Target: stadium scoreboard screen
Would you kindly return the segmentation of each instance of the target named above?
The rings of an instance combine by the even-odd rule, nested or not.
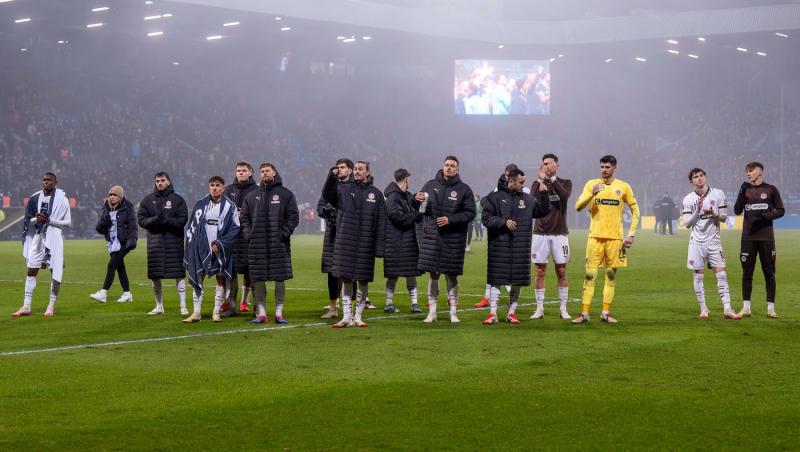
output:
[[[550,111],[550,61],[543,60],[455,60],[454,81],[454,110],[456,115],[548,115]]]

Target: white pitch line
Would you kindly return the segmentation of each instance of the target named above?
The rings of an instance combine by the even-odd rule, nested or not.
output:
[[[330,323],[322,322],[315,322],[302,324],[268,327],[258,327],[254,328],[229,330],[171,336],[115,341],[97,343],[24,350],[0,352],[0,357],[7,356],[27,355],[31,354],[83,349],[87,349],[145,343],[161,342],[206,337],[243,333],[262,332],[267,332],[319,326],[330,326]],[[423,316],[426,313],[419,313],[415,314],[410,314],[374,317],[367,319],[371,322],[385,320]],[[485,310],[489,308],[473,308],[458,309],[458,312],[465,312]],[[519,307],[529,306],[533,305],[533,303],[520,303]],[[437,314],[449,314],[449,310],[437,311]],[[545,301],[545,304],[554,304],[560,302],[556,300],[554,301]]]

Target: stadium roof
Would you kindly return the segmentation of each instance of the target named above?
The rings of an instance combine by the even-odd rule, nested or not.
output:
[[[663,38],[696,35],[711,35],[748,32],[792,30],[800,28],[800,4],[769,0],[735,0],[657,1],[609,0],[605,1],[571,0],[526,1],[522,0],[466,0],[457,2],[446,0],[327,0],[323,2],[290,0],[174,0],[183,3],[233,9],[254,13],[278,14],[299,18],[461,39],[514,44],[564,45]]]

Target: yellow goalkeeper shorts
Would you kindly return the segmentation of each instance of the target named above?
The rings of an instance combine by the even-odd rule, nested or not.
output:
[[[623,240],[594,238],[589,237],[586,250],[586,267],[593,268],[605,267],[612,268],[622,268],[627,267],[627,249],[623,245]]]

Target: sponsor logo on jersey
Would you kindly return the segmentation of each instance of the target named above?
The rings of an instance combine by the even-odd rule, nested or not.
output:
[[[770,206],[766,203],[756,203],[754,204],[746,204],[745,206],[745,210],[748,211],[757,211],[768,210]]]
[[[595,204],[598,205],[607,205],[616,206],[620,204],[620,201],[615,199],[595,199]]]

